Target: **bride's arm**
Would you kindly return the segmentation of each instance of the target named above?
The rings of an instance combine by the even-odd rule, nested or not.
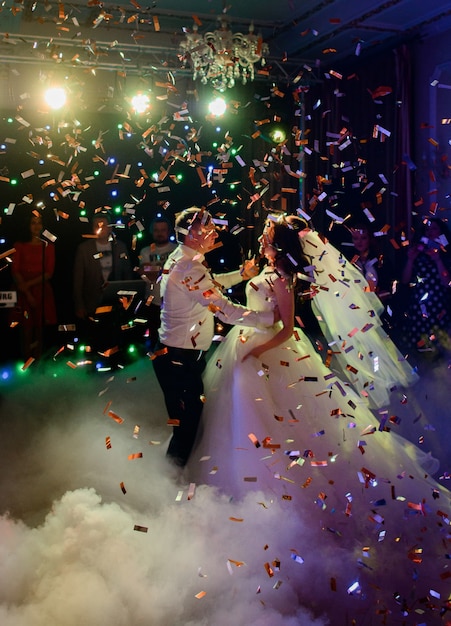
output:
[[[275,305],[278,310],[282,327],[279,332],[274,335],[271,339],[266,342],[256,346],[242,358],[243,361],[252,356],[258,358],[266,351],[282,344],[292,336],[294,325],[294,294],[293,290],[288,288],[287,284],[282,278],[277,278],[273,283],[273,289],[275,296]]]

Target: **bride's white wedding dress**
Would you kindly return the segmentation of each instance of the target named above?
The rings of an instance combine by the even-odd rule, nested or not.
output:
[[[371,408],[380,408],[389,404],[391,391],[398,386],[407,387],[417,382],[418,376],[384,330],[380,317],[384,309],[383,304],[374,292],[369,291],[368,283],[360,271],[355,267],[331,244],[322,238],[314,231],[305,231],[301,239],[304,252],[311,264],[309,271],[313,278],[312,289],[314,293],[312,302],[313,308],[332,353],[331,368],[338,366],[341,376],[346,377],[360,395],[368,398]]]
[[[439,468],[434,459],[395,433],[397,424],[379,422],[369,409],[365,400],[327,368],[299,328],[285,344],[242,362],[242,358],[254,345],[263,343],[279,329],[278,324],[268,329],[233,328],[210,358],[205,377],[206,400],[199,437],[188,464],[189,477],[194,483],[214,486],[237,502],[255,492],[258,502],[276,500],[284,512],[272,533],[292,532],[292,515],[300,518],[292,538],[293,547],[308,536],[305,551],[313,557],[317,573],[324,566],[324,580],[335,577],[336,564],[330,566],[329,559],[338,555],[343,568],[340,593],[311,588],[312,606],[321,607],[328,616],[332,609],[321,605],[327,598],[337,606],[337,624],[344,624],[344,611],[350,596],[358,595],[372,616],[377,608],[398,611],[402,597],[411,606],[412,598],[428,597],[431,589],[443,594],[446,588],[448,567],[446,542],[450,537],[449,492],[429,476]],[[276,276],[270,268],[247,284],[247,305],[254,310],[273,309],[275,302],[271,285]],[[345,587],[351,579],[358,582],[353,593]],[[288,532],[285,525],[285,515],[291,519]],[[290,578],[290,584],[296,588],[296,579]]]

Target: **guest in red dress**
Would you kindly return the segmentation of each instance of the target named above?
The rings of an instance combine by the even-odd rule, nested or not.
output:
[[[24,359],[40,357],[43,349],[43,332],[45,328],[57,324],[56,309],[53,290],[50,280],[52,278],[55,266],[55,252],[53,244],[44,240],[41,236],[43,228],[41,216],[33,211],[29,223],[28,240],[15,242],[14,247],[16,251],[13,257],[12,274],[18,293],[18,299],[16,311],[16,322],[21,325],[22,349]]]

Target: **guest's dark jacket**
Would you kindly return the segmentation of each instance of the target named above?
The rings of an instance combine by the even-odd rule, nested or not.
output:
[[[103,277],[99,254],[97,250],[95,238],[80,243],[76,252],[74,268],[73,292],[75,311],[86,311],[88,315],[92,315],[100,304],[105,283]],[[134,277],[125,244],[119,240],[113,240],[112,245],[112,270],[108,280],[127,280]]]

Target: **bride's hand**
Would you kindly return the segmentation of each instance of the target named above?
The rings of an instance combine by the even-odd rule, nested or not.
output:
[[[253,258],[244,262],[240,270],[241,275],[243,280],[248,280],[258,275],[259,271],[259,267],[257,263],[255,258]]]

